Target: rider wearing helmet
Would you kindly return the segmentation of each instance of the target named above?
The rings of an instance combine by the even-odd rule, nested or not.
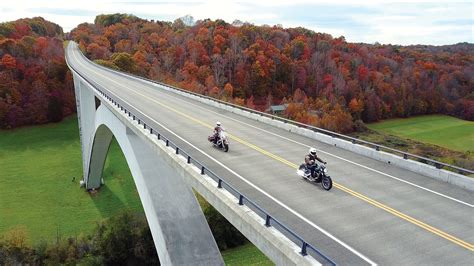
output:
[[[216,144],[219,136],[219,133],[223,130],[224,130],[219,121],[218,122],[217,120],[216,125],[214,129],[214,144]]]
[[[311,172],[311,177],[313,177],[315,171],[317,167],[318,169],[318,163],[317,165],[316,160],[320,162],[325,164],[327,163],[317,156],[315,147],[314,149],[312,146],[309,150],[309,154],[305,156],[305,160],[306,166]]]

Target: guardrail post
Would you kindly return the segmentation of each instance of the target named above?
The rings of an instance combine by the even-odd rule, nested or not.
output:
[[[302,255],[305,256],[307,255],[307,243],[303,241],[301,252]]]
[[[204,175],[205,173],[205,168],[203,165],[201,168],[201,175]]]
[[[222,181],[220,178],[218,181],[218,186],[216,187],[221,188],[222,188]]]
[[[266,218],[265,225],[266,227],[270,227],[271,226],[270,222],[271,220],[271,216],[268,214],[266,214]]]
[[[403,158],[406,159],[408,159],[408,155],[407,154],[403,154]]]
[[[146,127],[147,127],[145,123],[144,124],[144,129],[146,129]]]
[[[150,127],[150,134],[153,134],[153,128]]]
[[[161,138],[160,134],[158,132],[157,137],[159,141]]]
[[[352,139],[352,143],[355,144],[356,144],[356,140],[354,139]]]
[[[191,158],[188,154],[187,159],[187,163],[190,164],[191,162]]]
[[[133,115],[133,120],[135,120],[135,115]]]
[[[141,121],[142,120],[138,119],[138,123],[140,126]]]
[[[176,154],[179,154],[179,149],[180,148],[176,147]]]
[[[240,194],[239,197],[239,203],[237,204],[242,205],[243,205],[243,195]]]
[[[441,169],[442,167],[442,165],[438,163],[435,163],[435,167],[438,169]]]
[[[376,151],[380,151],[380,147],[378,146],[375,147]]]
[[[169,146],[169,140],[166,140],[166,146]]]

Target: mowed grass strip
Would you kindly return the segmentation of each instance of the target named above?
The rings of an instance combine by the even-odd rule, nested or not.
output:
[[[50,240],[54,239],[58,236],[67,237],[90,233],[93,229],[97,221],[110,217],[126,209],[143,212],[137,191],[126,162],[120,149],[115,141],[111,146],[106,164],[104,177],[106,185],[101,188],[99,193],[91,194],[79,188],[79,181],[82,177],[82,169],[81,150],[78,133],[77,118],[73,116],[66,119],[62,123],[0,131],[0,234],[17,227],[25,228],[30,240],[33,244],[41,239]]]
[[[463,152],[474,151],[474,122],[464,120],[444,115],[428,115],[402,119],[393,119],[367,125],[370,129],[410,139],[437,145],[450,149]]]

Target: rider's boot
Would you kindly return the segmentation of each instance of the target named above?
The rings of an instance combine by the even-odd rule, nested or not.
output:
[[[319,174],[315,174],[316,176],[314,180],[316,183],[320,183],[321,181],[321,176]]]

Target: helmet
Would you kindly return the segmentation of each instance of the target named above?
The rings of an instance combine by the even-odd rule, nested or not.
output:
[[[221,126],[221,124],[218,120],[216,123],[217,126]]]
[[[314,148],[310,148],[309,150],[310,154],[315,155],[316,155],[316,149]]]

